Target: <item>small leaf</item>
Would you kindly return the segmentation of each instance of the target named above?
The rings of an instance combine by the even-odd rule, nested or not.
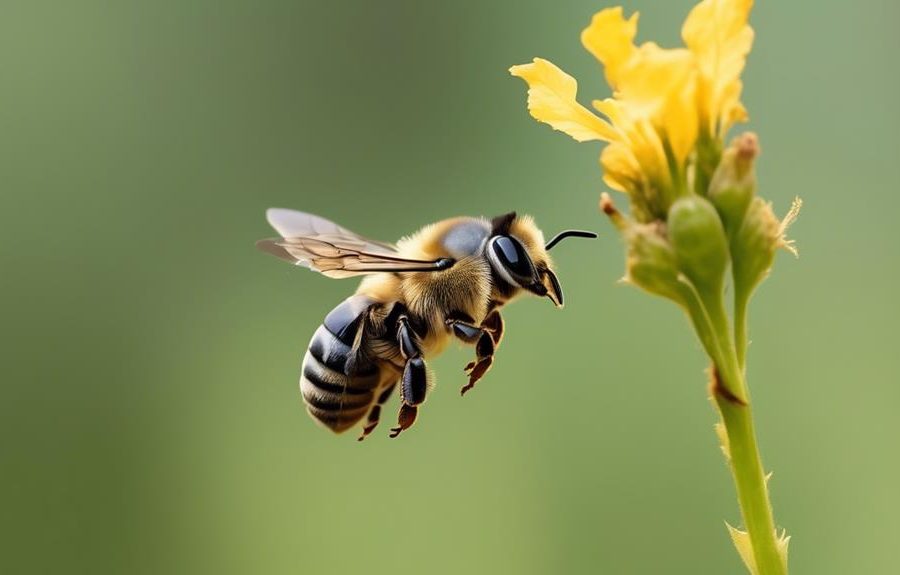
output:
[[[726,526],[733,542],[744,563],[751,575],[759,575],[755,561],[751,539],[748,533],[732,526],[726,522]],[[775,533],[776,539],[777,550],[783,564],[787,565],[788,548],[791,537],[786,535],[786,530],[782,530],[781,534]]]
[[[759,575],[756,565],[751,540],[748,533],[740,530],[732,526],[726,522],[726,526],[733,542],[744,563],[751,575]]]
[[[787,565],[788,552],[788,548],[791,537],[786,535],[786,530],[783,529],[779,536],[776,531],[777,540],[777,544],[778,552],[784,564]]]

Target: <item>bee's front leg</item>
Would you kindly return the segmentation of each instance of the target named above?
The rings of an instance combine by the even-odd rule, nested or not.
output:
[[[469,382],[461,388],[461,395],[465,395],[487,372],[492,365],[494,353],[502,338],[504,325],[499,311],[495,309],[490,312],[480,326],[475,326],[463,319],[451,316],[447,321],[457,337],[468,343],[475,343],[476,351],[476,359],[468,364],[465,369],[469,377]]]
[[[390,437],[396,437],[404,430],[412,426],[416,419],[418,406],[425,401],[428,385],[428,374],[417,336],[410,326],[407,316],[401,315],[398,320],[397,338],[401,353],[406,362],[400,381],[400,388],[402,404],[398,416],[398,426],[391,429]]]

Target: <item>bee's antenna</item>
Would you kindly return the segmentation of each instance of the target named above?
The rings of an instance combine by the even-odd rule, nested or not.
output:
[[[588,231],[574,230],[566,230],[559,233],[550,240],[545,246],[545,250],[549,251],[551,249],[562,240],[568,237],[595,238],[599,237],[596,233]]]

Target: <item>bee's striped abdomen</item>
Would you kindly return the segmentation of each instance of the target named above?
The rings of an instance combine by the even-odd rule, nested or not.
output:
[[[357,295],[347,299],[333,310],[314,334],[303,361],[300,388],[309,413],[324,425],[336,432],[341,432],[351,427],[366,415],[375,400],[380,379],[379,368],[356,349],[352,348],[368,309],[374,302],[369,298]]]

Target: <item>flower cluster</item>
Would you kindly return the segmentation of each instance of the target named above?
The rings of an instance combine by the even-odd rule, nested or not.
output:
[[[691,11],[681,31],[686,48],[665,49],[650,41],[636,46],[638,13],[626,19],[620,7],[605,9],[596,14],[581,36],[582,43],[602,64],[614,97],[592,102],[602,118],[576,101],[577,81],[550,62],[536,57],[533,63],[511,67],[511,73],[529,83],[529,110],[533,117],[581,141],[600,140],[608,143],[600,157],[606,184],[630,195],[634,217],[641,221],[664,219],[673,201],[693,191],[703,194],[726,132],[734,123],[746,120],[747,113],[740,101],[742,87],[740,77],[753,40],[753,32],[747,22],[753,0],[704,0]]]
[[[529,83],[528,108],[532,116],[581,142],[599,140],[606,143],[600,157],[604,181],[610,188],[628,194],[631,217],[621,215],[605,193],[600,204],[625,237],[628,250],[626,280],[648,291],[676,301],[690,313],[709,313],[697,306],[715,307],[722,291],[730,263],[736,292],[745,300],[770,269],[777,247],[793,248],[784,238],[785,227],[796,214],[797,204],[783,223],[776,219],[770,205],[756,196],[754,163],[760,149],[753,133],[740,136],[725,150],[724,142],[730,127],[749,118],[741,100],[741,75],[755,35],[748,22],[753,0],[703,0],[692,9],[681,28],[684,47],[668,49],[651,42],[636,44],[638,13],[626,18],[621,7],[605,9],[596,14],[581,35],[583,45],[602,64],[613,97],[592,102],[595,112],[577,102],[577,81],[547,60],[537,58],[531,63],[512,67],[509,72]],[[740,399],[742,390],[726,381],[726,386]]]
[[[626,240],[626,281],[649,292],[673,300],[686,311],[712,364],[711,392],[722,417],[722,441],[733,471],[747,532],[731,529],[731,536],[752,574],[786,574],[787,536],[776,533],[763,471],[753,430],[745,373],[747,304],[754,290],[770,271],[777,249],[795,250],[784,234],[801,207],[797,199],[785,219],[777,219],[770,204],[756,195],[755,163],[760,151],[756,136],[747,132],[724,145],[730,128],[749,117],[741,101],[741,76],[755,36],[748,22],[753,0],[702,0],[692,9],[682,27],[683,48],[665,49],[652,42],[636,45],[638,14],[626,18],[621,7],[605,9],[596,14],[581,36],[582,45],[602,63],[613,97],[592,102],[593,111],[577,101],[577,81],[550,62],[536,57],[532,63],[511,67],[510,72],[528,82],[528,108],[532,116],[580,142],[598,140],[606,143],[600,157],[604,182],[612,189],[627,194],[631,215],[623,215],[604,192],[600,206]],[[731,316],[725,303],[726,283],[729,270],[734,301]]]

